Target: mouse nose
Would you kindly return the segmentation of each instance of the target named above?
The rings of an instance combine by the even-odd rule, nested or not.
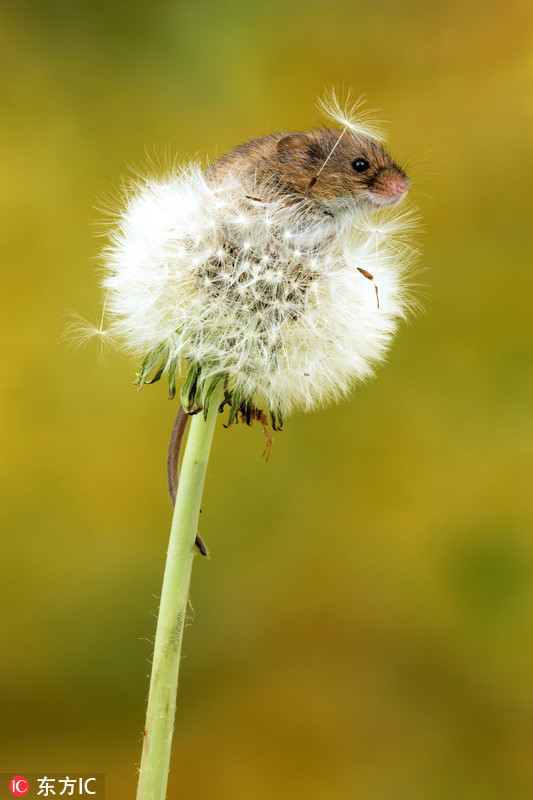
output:
[[[410,181],[408,177],[398,170],[390,170],[381,174],[378,178],[368,199],[371,206],[380,207],[386,205],[393,205],[400,201],[406,194],[410,186]]]
[[[410,181],[406,175],[396,174],[387,176],[381,185],[378,197],[378,205],[392,205],[400,201],[406,194],[410,185]]]
[[[392,180],[389,186],[389,191],[390,195],[398,199],[404,196],[407,192],[410,186],[410,180],[405,176],[401,176],[403,177],[396,178]]]

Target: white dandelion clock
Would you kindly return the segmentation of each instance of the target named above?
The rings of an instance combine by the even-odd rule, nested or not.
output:
[[[390,207],[406,193],[409,180],[374,140],[360,136],[359,130],[374,131],[367,121],[347,132],[327,129],[298,134],[276,134],[240,147],[205,171],[197,164],[183,166],[160,178],[148,179],[136,186],[120,217],[105,255],[108,274],[105,280],[113,331],[129,349],[144,357],[139,376],[139,385],[168,372],[172,395],[176,372],[187,375],[181,398],[186,408],[208,405],[210,389],[222,380],[233,420],[238,412],[257,407],[269,412],[275,422],[296,409],[309,410],[346,393],[356,381],[367,378],[386,353],[400,320],[405,317],[410,300],[404,281],[413,254],[404,233],[413,226],[413,213]]]
[[[361,100],[341,104],[332,90],[319,104],[325,116],[340,126],[293,133],[277,132],[241,145],[204,170],[199,163],[181,165],[160,176],[142,178],[133,185],[115,220],[104,256],[106,304],[110,325],[107,333],[142,361],[136,382],[140,387],[168,375],[170,397],[174,396],[177,377],[182,376],[181,403],[171,439],[168,464],[169,491],[175,506],[157,630],[137,800],[164,800],[170,755],[181,645],[195,541],[202,554],[208,552],[196,531],[207,462],[217,413],[228,408],[228,425],[239,417],[248,424],[259,419],[270,444],[267,421],[278,431],[286,414],[299,410],[307,411],[346,395],[357,381],[367,380],[387,353],[399,325],[414,304],[407,280],[417,254],[410,240],[417,216],[404,202],[410,180],[383,148],[383,135],[372,116],[360,108]],[[190,415],[193,419],[178,484],[178,450]]]

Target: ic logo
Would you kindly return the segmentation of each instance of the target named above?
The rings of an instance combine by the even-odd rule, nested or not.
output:
[[[21,776],[15,776],[10,780],[9,785],[9,789],[12,795],[20,797],[26,795],[29,790],[29,783],[27,779]]]

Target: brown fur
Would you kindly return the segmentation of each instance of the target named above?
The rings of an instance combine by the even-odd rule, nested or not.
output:
[[[408,187],[409,182],[405,173],[380,146],[368,139],[338,130],[325,128],[296,133],[277,133],[242,144],[215,162],[206,172],[216,183],[232,171],[253,181],[256,187],[266,184],[284,194],[305,198],[318,207],[329,206],[336,201],[356,198],[364,205],[367,201],[372,205],[391,202],[389,195],[392,186],[398,182]],[[370,166],[366,172],[358,173],[351,166],[358,157],[366,159]]]

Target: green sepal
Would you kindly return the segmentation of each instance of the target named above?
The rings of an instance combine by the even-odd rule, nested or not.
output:
[[[176,389],[176,377],[177,363],[177,359],[172,359],[168,365],[168,374],[169,396],[170,401],[175,397]]]
[[[223,427],[229,428],[234,421],[236,420],[237,414],[241,405],[238,397],[234,391],[232,394],[232,400],[228,420],[227,424]]]
[[[272,429],[275,431],[281,431],[283,424],[283,419],[281,411],[274,412],[271,409],[270,414]]]
[[[151,384],[156,382],[160,379],[164,372],[166,367],[169,354],[169,350],[167,344],[160,344],[147,353],[141,365],[135,384],[141,389],[144,384]],[[150,375],[156,369],[154,376],[150,379]]]
[[[163,360],[159,367],[157,371],[151,379],[145,379],[144,382],[147,386],[148,385],[158,382],[161,378],[165,370],[166,366],[166,360]]]
[[[196,393],[197,402],[203,409],[205,418],[207,416],[210,398],[220,381],[220,375],[215,375],[208,378],[200,384]]]
[[[232,390],[228,390],[227,385],[225,389],[225,394],[223,399],[219,406],[219,413],[223,412],[226,405],[231,405],[232,400],[233,392]]]
[[[199,368],[197,364],[193,362],[189,367],[185,380],[180,391],[180,398],[182,406],[187,413],[195,406],[196,402],[197,386],[199,374]]]

